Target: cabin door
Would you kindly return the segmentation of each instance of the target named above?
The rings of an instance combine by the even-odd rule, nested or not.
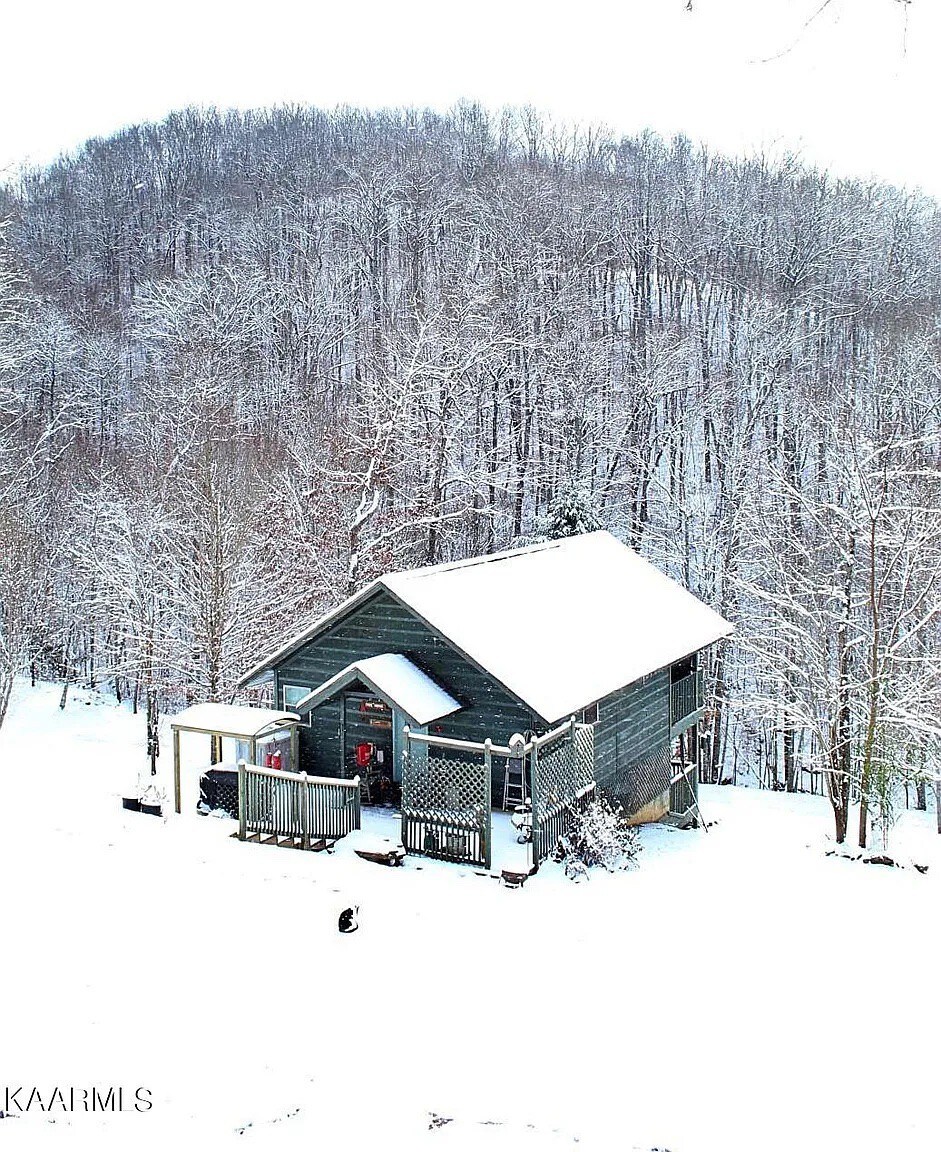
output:
[[[344,719],[342,747],[342,776],[349,779],[357,775],[363,776],[366,769],[393,779],[393,714],[391,708],[383,701],[373,696],[360,693],[346,693],[343,698]],[[363,763],[364,755],[362,748],[365,744],[371,746],[368,765]]]

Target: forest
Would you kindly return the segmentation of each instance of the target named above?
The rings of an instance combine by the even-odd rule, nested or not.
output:
[[[17,674],[104,687],[140,710],[142,747],[155,754],[158,715],[188,699],[232,700],[237,678],[265,652],[379,573],[515,546],[549,532],[563,506],[617,534],[733,622],[737,634],[710,657],[702,779],[827,792],[839,841],[884,835],[901,804],[941,806],[941,218],[935,200],[878,183],[836,179],[795,159],[725,158],[689,141],[558,125],[525,107],[492,114],[463,103],[446,113],[288,107],[248,113],[190,109],[88,144],[46,168],[20,173],[0,190],[0,723]],[[577,627],[577,602],[556,609]]]

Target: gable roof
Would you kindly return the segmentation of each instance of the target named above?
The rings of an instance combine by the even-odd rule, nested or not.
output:
[[[730,634],[734,630],[724,619],[609,533],[602,531],[453,563],[386,575],[371,583],[248,673],[241,683],[252,682],[383,588],[546,721],[555,721]]]
[[[461,709],[461,704],[403,654],[387,653],[353,662],[302,698],[296,706],[297,712],[303,715],[334,695],[343,687],[358,680],[365,684],[379,696],[400,709],[420,727]]]

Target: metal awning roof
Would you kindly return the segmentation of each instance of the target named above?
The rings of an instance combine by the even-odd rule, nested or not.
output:
[[[170,718],[171,729],[193,731],[244,739],[249,739],[274,728],[291,726],[299,723],[300,717],[294,712],[254,707],[213,703],[201,703],[190,707]]]

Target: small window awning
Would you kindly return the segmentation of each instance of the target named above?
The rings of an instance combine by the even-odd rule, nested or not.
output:
[[[459,710],[461,704],[430,677],[402,654],[386,653],[353,662],[300,700],[296,706],[297,712],[304,714],[333,697],[351,683],[360,682],[389,704],[403,713],[416,725],[423,726]]]
[[[244,739],[250,739],[276,728],[296,725],[300,719],[296,712],[216,703],[201,703],[190,707],[170,718],[171,728],[180,731],[191,731]]]

